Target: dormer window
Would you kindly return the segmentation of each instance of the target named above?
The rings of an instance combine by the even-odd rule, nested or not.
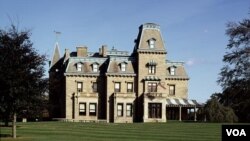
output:
[[[95,63],[93,65],[93,72],[98,72],[98,65],[99,64]]]
[[[77,63],[77,71],[82,71],[82,64],[81,63]]]
[[[126,71],[126,65],[127,64],[123,63],[121,65],[121,71],[124,71],[122,72]]]
[[[151,49],[155,48],[155,41],[157,41],[153,38],[152,38],[148,40],[149,46],[150,50]]]
[[[175,75],[176,74],[175,70],[176,72],[176,67],[172,66],[171,68],[170,66],[170,75]]]
[[[126,70],[126,68],[127,62],[123,61],[125,62],[121,62],[120,65],[120,70],[123,72],[127,71]]]

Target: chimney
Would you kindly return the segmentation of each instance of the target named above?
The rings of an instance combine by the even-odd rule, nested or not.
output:
[[[99,50],[99,55],[103,57],[106,57],[107,55],[107,45],[102,45],[101,49],[100,47]]]
[[[79,46],[78,48],[77,46],[77,57],[87,57],[87,47],[83,46]]]

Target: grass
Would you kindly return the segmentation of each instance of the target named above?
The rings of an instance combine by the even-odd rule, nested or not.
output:
[[[81,141],[85,140],[90,141],[134,141],[158,141],[156,140],[163,141],[161,140],[176,141],[221,141],[221,124],[215,123],[196,123],[188,122],[190,123],[180,122],[156,123],[136,123],[132,124],[96,123],[82,123],[60,122],[29,122],[27,123],[18,123],[17,132],[17,139],[13,139],[9,137],[11,134],[11,127],[0,127],[0,140],[3,141]]]

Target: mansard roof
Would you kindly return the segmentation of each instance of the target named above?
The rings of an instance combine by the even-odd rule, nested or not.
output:
[[[175,80],[179,79],[188,80],[189,78],[185,70],[184,63],[185,62],[176,62],[167,60],[166,63],[167,67],[166,69],[167,73],[165,74],[167,74],[166,79]],[[175,75],[171,75],[170,72],[170,68],[173,67],[175,68]]]
[[[110,57],[109,59],[107,71],[107,75],[117,75],[124,74],[131,75],[135,75],[135,69],[134,67],[135,63],[135,59],[132,57]],[[121,65],[119,64],[126,62],[126,67],[125,71],[122,71],[121,69]]]
[[[166,52],[166,51],[163,38],[162,37],[160,30],[160,26],[154,23],[145,23],[139,27],[139,33],[137,39],[135,41],[135,47],[134,52],[141,51],[146,51],[153,52],[155,51],[160,52]],[[149,43],[148,41],[152,39],[156,40],[155,41],[155,47],[153,48],[149,48]]]
[[[90,57],[81,58],[79,57],[73,57],[69,58],[69,59],[65,73],[77,73],[75,74],[80,73],[91,73],[100,74],[98,73],[102,72],[106,70],[101,66],[103,66],[106,60],[106,58]],[[99,65],[99,71],[97,72],[93,72],[92,65],[93,64],[95,63]],[[75,64],[79,63],[80,61],[82,64],[82,69],[81,71],[77,71],[77,68]]]

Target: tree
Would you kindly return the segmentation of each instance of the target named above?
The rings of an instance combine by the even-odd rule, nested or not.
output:
[[[232,22],[228,23],[226,33],[229,37],[229,42],[227,46],[228,53],[227,51],[222,60],[225,64],[220,73],[220,77],[218,81],[223,88],[223,92],[220,102],[225,105],[233,108],[236,114],[239,118],[239,121],[244,122],[250,122],[250,19],[245,19],[238,23]]]
[[[234,112],[232,108],[224,106],[219,102],[219,93],[216,93],[211,96],[211,99],[208,100],[204,107],[204,114],[205,114],[208,121],[213,122],[237,122],[238,120],[238,119]]]
[[[30,39],[30,31],[19,31],[14,25],[10,25],[12,26],[6,30],[0,29],[0,90],[0,113],[4,116],[6,125],[12,116],[13,125],[12,123],[13,130],[13,138],[16,138],[16,129],[15,124],[17,115],[25,111],[30,111],[31,108],[41,103],[41,99],[46,89],[47,81],[44,77],[44,73],[45,71],[44,67],[46,59],[46,55],[39,55],[36,50],[31,46],[33,45]]]

